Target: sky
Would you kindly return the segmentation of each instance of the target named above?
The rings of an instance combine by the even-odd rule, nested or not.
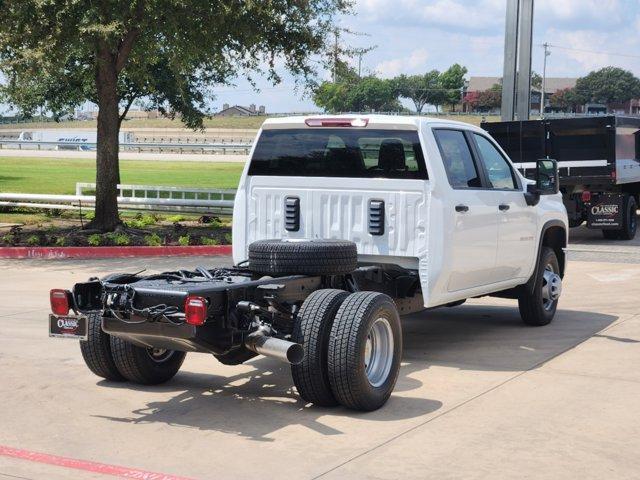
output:
[[[342,41],[353,47],[378,46],[363,58],[363,64],[366,70],[382,77],[392,77],[402,73],[417,74],[433,69],[444,70],[454,63],[459,63],[467,67],[471,76],[501,76],[503,66],[506,0],[356,0],[354,14],[340,19],[342,27],[370,36],[343,35]],[[640,0],[535,0],[534,29],[533,69],[541,74],[543,67],[543,42],[553,45],[547,67],[547,76],[578,77],[605,66],[612,65],[628,69],[640,77]],[[239,79],[236,89],[226,87],[218,90],[214,105],[220,106],[224,103],[247,105],[252,103],[265,105],[268,112],[306,112],[318,110],[311,101],[293,92],[291,79],[285,77],[283,84],[273,87],[263,81],[259,82],[261,92],[253,92],[248,84]],[[329,78],[329,72],[320,72],[320,78]]]
[[[366,35],[343,35],[341,42],[352,47],[378,46],[363,58],[364,70],[388,78],[401,74],[419,74],[433,69],[444,70],[454,63],[459,63],[467,67],[471,76],[500,76],[502,72],[506,0],[355,0],[353,14],[340,18],[340,25],[346,29]],[[595,69],[610,65],[622,67],[640,76],[640,0],[535,0],[533,66],[535,71],[542,74],[543,54],[542,43],[547,42],[552,45],[547,70],[548,76],[575,77],[584,75]],[[260,90],[255,92],[249,83],[241,78],[237,79],[233,88],[227,86],[214,89],[216,96],[211,108],[216,112],[226,103],[244,105],[265,105],[268,113],[318,111],[310,99],[295,91],[293,79],[281,71],[284,83],[274,86],[258,77],[257,85]],[[329,79],[330,72],[320,70],[319,79]]]

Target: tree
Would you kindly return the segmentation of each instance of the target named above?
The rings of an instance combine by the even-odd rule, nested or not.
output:
[[[468,91],[464,96],[463,103],[467,105],[467,111],[474,111],[477,109],[479,97],[481,92],[475,91]]]
[[[263,70],[274,83],[279,81],[275,62],[281,62],[288,71],[300,78],[308,78],[313,70],[308,59],[312,55],[325,53],[328,35],[334,29],[335,17],[349,9],[350,0],[261,1],[223,0],[115,0],[92,2],[77,0],[0,0],[0,70],[8,80],[0,92],[4,100],[12,103],[27,115],[43,107],[58,119],[87,100],[99,105],[95,218],[90,227],[106,231],[114,229],[120,222],[117,209],[116,185],[119,179],[118,136],[121,123],[133,102],[140,97],[148,99],[171,118],[178,115],[189,128],[200,128],[215,84],[228,84],[238,73]]]
[[[623,103],[631,99],[640,97],[640,80],[629,71],[619,68],[610,66],[590,73],[586,76],[578,79],[576,83],[575,94],[580,103],[594,102],[606,104],[617,103]]]
[[[326,82],[321,83],[314,91],[313,98],[314,103],[325,111],[333,113],[342,112],[346,112],[352,110],[349,95],[349,88],[348,84],[340,83]]]
[[[502,86],[499,84],[494,84],[490,89],[480,92],[479,92],[476,103],[476,108],[481,111],[488,111],[501,106],[502,92]]]
[[[414,104],[417,114],[421,113],[425,105],[430,104],[437,106],[442,104],[446,99],[446,95],[442,87],[440,80],[440,74],[437,70],[433,70],[422,75],[414,75],[410,76],[402,75],[394,79],[397,92],[400,97],[410,99]]]
[[[549,101],[550,105],[554,110],[565,111],[575,111],[576,107],[581,103],[579,97],[577,96],[574,88],[566,88],[557,91],[550,96]]]
[[[532,71],[531,78],[531,87],[539,91],[541,91],[542,87],[542,76],[534,71]]]
[[[366,111],[387,112],[398,111],[403,108],[398,101],[398,95],[393,80],[381,79],[374,76],[370,76],[364,78],[349,90],[348,96],[352,111]]]
[[[315,104],[326,111],[334,113],[337,112],[345,112],[354,110],[350,96],[350,88],[358,84],[361,80],[356,70],[351,67],[345,62],[338,59],[335,65],[336,77],[336,82],[324,81],[313,89],[313,100]]]
[[[361,79],[349,79],[343,82],[324,82],[315,89],[313,99],[315,104],[327,111],[334,113],[339,112],[361,112],[370,111],[385,112],[400,111],[402,107],[398,100],[398,96],[395,84],[392,80],[380,79],[374,76],[368,76]]]
[[[467,68],[456,63],[440,75],[440,83],[442,88],[445,89],[445,103],[451,106],[451,111],[455,111],[456,105],[461,102],[462,94],[462,90],[465,82],[464,77],[468,72]]]

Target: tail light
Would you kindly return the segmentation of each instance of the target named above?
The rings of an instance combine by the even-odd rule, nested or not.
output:
[[[581,199],[583,203],[587,203],[591,201],[591,192],[589,191],[583,191],[581,195]]]
[[[207,316],[207,303],[205,298],[197,296],[188,296],[185,301],[185,311],[186,323],[196,326],[200,326],[205,323]]]
[[[50,292],[50,299],[51,309],[54,314],[63,316],[68,315],[70,308],[70,304],[69,300],[70,296],[70,292],[66,290],[58,289],[51,289]]]
[[[337,117],[335,118],[310,118],[305,120],[305,124],[310,127],[367,127],[369,119],[365,118],[347,118]]]

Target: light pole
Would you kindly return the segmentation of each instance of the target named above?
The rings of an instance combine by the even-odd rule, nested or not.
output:
[[[547,57],[551,55],[550,46],[546,41],[543,45],[544,49],[543,73],[542,81],[542,85],[540,113],[541,117],[544,117],[545,109],[546,85],[546,77]]]
[[[534,0],[507,0],[505,40],[501,117],[503,121],[528,120],[530,113],[532,33],[533,25]]]

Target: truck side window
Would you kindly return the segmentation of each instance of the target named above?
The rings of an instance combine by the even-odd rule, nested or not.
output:
[[[482,186],[480,178],[467,141],[463,132],[458,130],[442,129],[436,129],[434,133],[440,150],[444,165],[450,185],[454,188],[479,188]]]
[[[497,189],[518,189],[518,185],[513,171],[505,158],[487,138],[478,134],[473,134],[480,156],[480,160],[482,161],[487,173],[488,178],[491,183],[492,188]]]

